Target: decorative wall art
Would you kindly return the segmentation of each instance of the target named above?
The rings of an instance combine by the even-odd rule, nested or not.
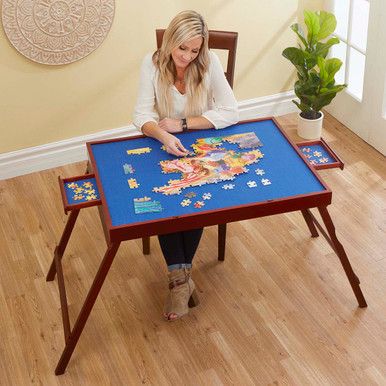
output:
[[[4,30],[11,44],[23,55],[36,62],[51,65],[58,65],[67,64],[82,59],[99,47],[108,34],[113,20],[115,7],[114,0],[3,0],[2,9],[2,21]]]

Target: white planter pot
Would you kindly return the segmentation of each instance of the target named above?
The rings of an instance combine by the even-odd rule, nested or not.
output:
[[[298,128],[297,132],[300,137],[306,139],[318,139],[321,137],[323,120],[324,116],[323,112],[320,112],[321,116],[317,119],[312,120],[304,118],[300,115],[300,112],[298,115]]]

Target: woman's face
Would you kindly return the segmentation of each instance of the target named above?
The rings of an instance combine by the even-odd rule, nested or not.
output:
[[[203,37],[198,37],[187,41],[183,43],[178,47],[172,51],[172,58],[176,67],[176,68],[185,69],[198,55],[203,41]]]

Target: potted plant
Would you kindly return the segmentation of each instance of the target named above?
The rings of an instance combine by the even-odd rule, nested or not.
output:
[[[321,137],[323,114],[321,109],[329,104],[339,91],[340,92],[348,85],[344,84],[339,85],[335,84],[335,75],[339,70],[342,64],[341,60],[337,58],[326,58],[330,48],[341,41],[336,37],[330,37],[336,27],[336,19],[333,14],[323,11],[315,12],[304,10],[304,21],[307,28],[307,36],[305,36],[301,26],[297,23],[291,25],[291,29],[295,32],[300,40],[299,47],[288,47],[281,53],[296,67],[298,80],[295,82],[294,89],[296,95],[300,101],[292,100],[301,111],[299,114],[298,135],[306,139],[312,139]]]

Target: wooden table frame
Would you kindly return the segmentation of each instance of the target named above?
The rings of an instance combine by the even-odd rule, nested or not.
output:
[[[72,210],[69,216],[59,243],[54,252],[54,257],[46,278],[47,281],[53,281],[57,273],[62,314],[65,344],[64,349],[55,370],[55,374],[59,375],[64,373],[81,334],[107,275],[115,256],[122,241],[178,231],[237,221],[300,210],[313,238],[319,236],[318,230],[323,235],[337,255],[342,265],[360,307],[368,307],[360,286],[360,282],[353,270],[344,248],[337,238],[334,225],[326,207],[331,203],[332,193],[311,167],[312,172],[324,187],[325,191],[274,200],[209,211],[204,211],[192,214],[157,220],[125,226],[113,227],[107,208],[105,197],[91,149],[91,143],[87,143],[90,159],[87,172],[94,171],[101,198],[102,205],[98,207],[107,243],[107,249],[79,314],[72,329],[70,323],[65,285],[62,267],[62,259],[80,210],[79,208]],[[224,261],[225,241],[225,233],[219,244],[219,261]],[[306,161],[296,145],[292,143],[274,118],[268,118],[273,120],[295,150]],[[317,208],[325,227],[321,225],[312,213],[310,208]],[[110,142],[106,140],[92,143]],[[144,245],[144,252],[148,252],[145,248],[149,246]],[[109,141],[123,140],[124,138]],[[134,139],[139,137],[129,137]]]

